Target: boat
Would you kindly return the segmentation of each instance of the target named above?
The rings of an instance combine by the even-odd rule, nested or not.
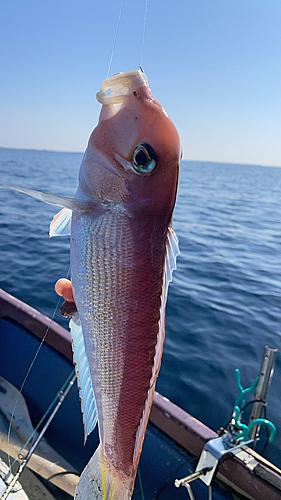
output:
[[[0,499],[17,500],[17,492],[26,490],[26,498],[47,499],[72,499],[81,472],[98,444],[98,433],[95,429],[84,446],[83,428],[78,391],[72,361],[71,337],[67,330],[28,305],[0,289],[0,480]],[[254,426],[239,423],[238,404],[231,421],[236,420],[236,441],[230,445],[226,444],[230,432],[225,428],[218,432],[211,429],[163,396],[156,392],[154,398],[133,496],[134,500],[144,500],[187,499],[202,499],[225,500],[244,498],[255,500],[281,500],[281,471],[274,465],[251,448],[254,439],[249,435]],[[30,484],[37,485],[36,495],[30,491]],[[4,465],[14,460],[13,470]],[[32,479],[26,480],[23,475],[33,474]],[[245,440],[241,439],[241,432],[246,430]],[[273,426],[268,423],[269,431],[273,433]],[[17,483],[24,477],[22,488]],[[40,487],[38,480],[44,493],[39,493]]]

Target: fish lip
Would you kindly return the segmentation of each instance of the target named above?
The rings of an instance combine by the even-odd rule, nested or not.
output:
[[[133,71],[123,73],[121,72],[106,80],[102,83],[100,91],[96,95],[97,100],[102,104],[121,104],[136,91],[141,87],[145,86],[149,88],[147,76],[140,70],[135,70]]]

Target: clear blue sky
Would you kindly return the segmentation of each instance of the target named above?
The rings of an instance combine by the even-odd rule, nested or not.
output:
[[[178,128],[183,146],[185,159],[249,163],[281,166],[281,0],[149,0],[143,58],[143,65],[153,93],[166,109]],[[106,77],[122,0],[0,0],[0,146],[68,151],[84,151],[91,130],[97,123],[100,106],[94,97]],[[124,0],[123,13],[110,75],[120,71],[127,71],[138,68],[141,52],[145,0]]]

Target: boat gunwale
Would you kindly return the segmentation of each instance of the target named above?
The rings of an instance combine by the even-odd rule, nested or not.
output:
[[[11,319],[31,332],[41,340],[45,337],[47,329],[48,333],[45,339],[46,343],[58,351],[72,362],[73,361],[71,343],[72,343],[70,334],[66,329],[37,310],[0,288],[0,319],[6,318]]]

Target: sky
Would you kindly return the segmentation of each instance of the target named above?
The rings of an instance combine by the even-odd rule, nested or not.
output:
[[[124,0],[122,14],[110,74],[137,69],[141,61],[154,95],[164,107],[178,128],[186,160],[211,161],[281,166],[281,0],[148,0],[143,53],[141,60],[144,18],[146,0]],[[94,96],[106,78],[115,37],[122,0],[0,0],[0,147],[53,150],[58,151],[84,151],[90,134],[97,123],[100,107]]]

